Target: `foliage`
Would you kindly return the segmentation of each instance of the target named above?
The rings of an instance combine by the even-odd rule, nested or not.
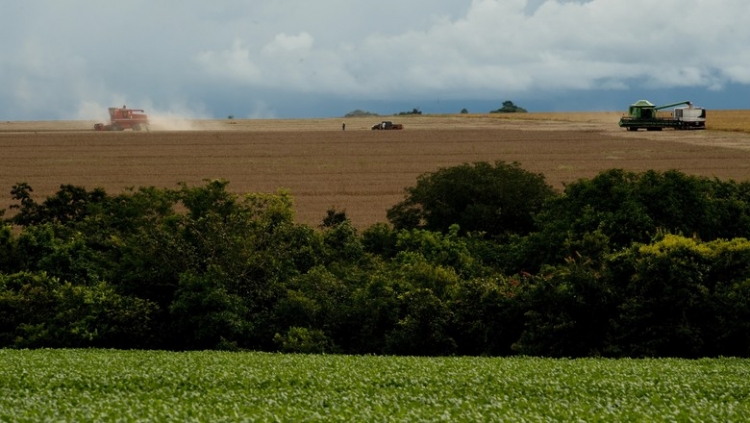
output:
[[[750,236],[750,182],[738,183],[687,175],[674,170],[663,172],[649,171],[638,174],[617,169],[602,172],[590,180],[581,180],[566,186],[564,195],[552,198],[543,211],[536,216],[540,231],[528,238],[529,248],[536,251],[525,254],[540,257],[542,262],[553,264],[560,263],[573,252],[565,247],[580,244],[585,236],[596,231],[608,238],[609,247],[614,250],[627,247],[634,242],[648,243],[664,232],[698,237],[704,240],[727,239]]]
[[[524,311],[517,297],[521,291],[520,278],[499,276],[477,278],[462,282],[456,286],[455,292],[450,299],[450,309],[453,314],[453,338],[456,342],[457,353],[464,355],[504,356],[513,354],[511,347],[519,339],[524,322]]]
[[[422,110],[421,112],[418,108],[414,108],[410,111],[402,111],[395,114],[394,115],[402,116],[411,115],[422,115]]]
[[[747,398],[750,362],[731,358],[694,360],[610,360],[604,359],[558,360],[531,358],[488,358],[454,357],[433,358],[290,354],[233,353],[210,351],[175,353],[157,351],[48,350],[0,351],[0,420],[9,421],[311,421],[566,421],[744,421],[750,410]]]
[[[333,227],[344,222],[348,220],[345,210],[338,212],[333,206],[327,210],[326,215],[322,221],[321,227],[326,228]]]
[[[33,273],[23,272],[9,275],[0,275],[0,320],[2,329],[0,335],[0,346],[21,348],[62,347],[144,348],[150,345],[152,315],[156,305],[145,300],[119,295],[109,283],[101,282],[90,286],[76,285],[61,281],[44,273]]]
[[[18,213],[0,225],[0,347],[22,348],[63,347],[148,348],[175,350],[221,349],[321,353],[414,355],[526,355],[560,357],[678,357],[750,356],[750,243],[745,237],[750,231],[750,184],[699,178],[675,171],[634,173],[614,169],[567,186],[563,194],[555,194],[540,176],[525,171],[518,165],[499,162],[457,166],[421,176],[405,200],[388,212],[393,225],[379,223],[359,232],[345,214],[332,207],[316,228],[294,223],[294,201],[287,191],[241,195],[229,192],[227,180],[207,180],[200,186],[179,185],[175,190],[143,187],[114,196],[63,184],[59,192],[39,204],[31,197],[32,187],[18,183],[14,188]]]
[[[229,341],[235,345],[252,333],[252,326],[249,319],[249,308],[246,299],[232,291],[231,282],[221,268],[212,265],[205,273],[198,275],[188,272],[181,275],[179,283],[169,310],[174,322],[175,333],[181,339],[184,346],[189,349],[199,349],[214,348]]]
[[[697,357],[708,355],[746,355],[750,350],[748,340],[735,337],[748,328],[743,307],[736,307],[747,298],[750,271],[746,261],[750,255],[750,242],[744,239],[729,241],[719,240],[704,244],[694,239],[669,235],[650,245],[634,246],[616,257],[618,272],[627,274],[627,283],[621,286],[620,302],[611,341],[621,355],[636,356],[664,356]],[[729,348],[728,338],[732,338],[738,343]]]
[[[402,261],[407,261],[408,253],[412,253],[416,257],[424,258],[431,266],[442,266],[453,269],[462,276],[469,277],[481,272],[480,265],[471,255],[464,240],[458,235],[459,229],[458,225],[452,225],[446,235],[419,229],[403,230],[397,233],[395,249],[401,254],[395,259]]]
[[[362,232],[362,244],[366,252],[386,258],[391,258],[397,253],[396,245],[399,231],[393,229],[390,225],[381,222],[372,225]]]
[[[461,108],[460,114],[467,114],[469,113],[468,109],[464,108],[462,110]]]
[[[17,255],[17,242],[13,235],[11,226],[0,223],[0,274],[5,273],[13,273],[19,270],[20,261]]]
[[[41,204],[37,204],[31,197],[32,188],[26,183],[19,183],[14,186],[11,192],[12,198],[19,201],[21,205],[11,205],[11,209],[17,209],[18,213],[10,221],[16,225],[26,226],[48,222],[54,222],[64,224],[70,221],[77,221],[82,219],[90,213],[90,208],[107,199],[105,191],[99,187],[89,192],[83,188],[70,185],[61,185],[59,191],[53,196],[48,198]]]
[[[395,328],[389,333],[386,339],[386,352],[394,354],[439,356],[444,355],[452,355],[455,351],[457,345],[449,334],[449,326],[452,314],[447,306],[430,289],[418,288],[402,294],[398,298],[400,307],[399,318]]]
[[[534,214],[541,211],[543,203],[554,195],[554,191],[545,181],[543,176],[526,171],[517,163],[508,164],[498,160],[494,165],[484,162],[444,168],[432,173],[423,174],[418,178],[416,186],[406,189],[405,199],[387,211],[388,220],[397,228],[421,228],[434,231],[447,232],[451,225],[458,224],[462,232],[481,232],[491,237],[504,236],[512,234],[527,234],[535,228]]]
[[[526,113],[527,110],[514,104],[512,101],[504,101],[501,108],[494,110],[490,111],[490,113]]]
[[[323,353],[330,352],[332,348],[323,331],[314,329],[312,330],[301,327],[290,327],[284,336],[277,333],[274,337],[274,342],[278,344],[280,351],[287,353]]]
[[[521,303],[526,312],[524,329],[517,341],[512,346],[515,351],[525,355],[539,355],[557,357],[581,357],[602,355],[605,349],[609,323],[614,316],[614,310],[618,303],[609,279],[603,274],[605,270],[600,263],[595,263],[589,257],[568,258],[564,265],[545,268],[537,275],[529,276],[519,296]]]

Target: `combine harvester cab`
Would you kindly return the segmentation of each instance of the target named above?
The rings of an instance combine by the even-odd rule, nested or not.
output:
[[[690,101],[685,101],[656,107],[653,103],[646,100],[640,100],[629,107],[628,114],[622,117],[619,122],[619,126],[625,128],[630,131],[636,131],[640,129],[645,129],[649,131],[660,131],[666,128],[671,128],[676,130],[699,129],[705,129],[706,115],[706,110],[702,108],[694,107]],[[661,110],[681,105],[685,105],[688,107],[675,108],[669,116],[660,116],[658,112]]]
[[[98,123],[94,125],[94,129],[98,131],[123,131],[126,129],[131,129],[134,131],[149,130],[149,120],[143,109],[128,109],[125,105],[121,108],[110,107],[108,110],[110,117],[110,123],[106,124]]]

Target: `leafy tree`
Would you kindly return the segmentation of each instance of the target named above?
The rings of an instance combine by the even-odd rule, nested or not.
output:
[[[518,296],[521,291],[521,279],[517,277],[496,276],[472,279],[458,284],[450,300],[450,309],[453,314],[453,338],[456,342],[458,355],[475,355],[504,356],[516,353],[510,348],[519,338],[523,330],[525,310]]]
[[[526,171],[517,163],[508,164],[498,160],[494,165],[484,162],[480,162],[441,169],[433,173],[425,173],[418,178],[416,186],[407,188],[405,199],[387,211],[388,220],[398,229],[419,228],[447,233],[451,225],[458,224],[462,233],[481,232],[491,237],[504,236],[512,234],[527,234],[535,228],[534,215],[541,210],[544,202],[555,195],[554,190],[544,181],[544,176]]]
[[[345,114],[344,117],[365,117],[380,116],[376,113],[366,111],[359,109],[355,110]]]
[[[447,234],[416,229],[410,230],[403,230],[398,233],[395,247],[398,252],[397,262],[408,262],[409,257],[421,257],[432,266],[441,266],[452,269],[459,274],[465,277],[475,276],[482,271],[480,262],[472,257],[463,238],[458,236],[459,229],[458,225],[452,225]]]
[[[90,245],[83,234],[76,232],[66,236],[60,236],[60,232],[54,224],[49,223],[42,225],[28,227],[20,234],[17,245],[18,254],[22,259],[24,270],[41,271],[65,281],[80,285],[89,285],[106,279],[108,275],[107,267],[111,265],[108,258],[104,256]]]
[[[280,299],[274,309],[274,321],[277,328],[277,333],[274,337],[274,342],[278,344],[280,337],[284,338],[295,327],[306,328],[311,331],[318,331],[326,338],[325,351],[330,352],[340,349],[333,341],[342,342],[346,345],[351,337],[353,324],[350,320],[352,291],[353,287],[351,283],[346,283],[323,266],[319,266],[287,283],[287,295]]]
[[[540,263],[559,264],[572,253],[564,245],[576,245],[588,234],[598,232],[609,239],[608,245],[614,250],[628,247],[634,242],[649,243],[661,233],[695,235],[707,241],[719,238],[733,238],[750,234],[750,199],[746,185],[687,175],[674,170],[663,172],[648,171],[640,174],[617,169],[611,169],[600,173],[591,180],[580,180],[566,186],[563,195],[552,198],[536,217],[540,232],[533,233],[519,245],[524,248],[521,254],[527,257],[537,257]]]
[[[708,303],[709,290],[705,276],[710,271],[710,263],[706,256],[706,247],[692,239],[672,235],[668,235],[663,239],[651,245],[635,245],[619,257],[624,263],[617,266],[632,274],[624,287],[618,318],[614,321],[613,344],[622,350],[616,350],[627,356],[664,356],[697,357],[705,346],[700,321],[705,315],[704,310]]]
[[[352,225],[350,221],[346,220],[332,227],[326,229],[323,234],[324,249],[323,256],[327,263],[336,262],[355,263],[364,258],[364,248],[358,235],[356,230]]]
[[[349,343],[351,353],[359,354],[366,353],[386,353],[386,334],[394,329],[399,319],[400,307],[399,295],[412,289],[402,281],[396,279],[385,269],[381,268],[373,271],[367,275],[363,284],[355,289],[352,295],[352,313],[350,319],[356,326],[356,331],[352,333]]]
[[[225,274],[221,268],[211,266],[205,273],[198,275],[188,272],[182,274],[173,300],[170,306],[170,313],[174,320],[174,328],[182,343],[187,349],[198,349],[215,348],[220,345],[229,343],[237,345],[252,332],[250,311],[245,299],[232,290],[230,276]]]
[[[648,171],[639,175],[636,188],[637,199],[644,207],[658,229],[688,235],[695,234],[707,241],[719,238],[731,238],[739,236],[750,236],[750,198],[747,194],[749,183],[738,184],[733,181],[723,181],[685,174],[674,169],[664,172]]]
[[[464,108],[462,110],[461,108],[460,114],[466,114],[470,113],[468,111],[468,109]]]
[[[17,254],[17,243],[13,235],[12,229],[9,225],[5,225],[0,222],[0,274],[5,273],[14,273],[20,270],[19,261]]]
[[[12,209],[17,209],[18,211],[17,215],[11,219],[11,222],[18,225],[31,224],[37,221],[36,213],[37,213],[38,204],[33,199],[31,195],[33,189],[27,182],[21,182],[14,185],[11,191],[11,195],[14,200],[18,200],[20,204],[14,204],[9,207]]]
[[[362,233],[362,245],[366,252],[386,258],[392,258],[397,252],[396,244],[399,231],[387,224],[382,222],[378,222],[365,229]]]
[[[417,108],[413,108],[413,110],[411,111],[404,111],[397,113],[398,116],[413,115],[422,115],[422,112]]]
[[[283,293],[283,282],[316,265],[321,256],[322,242],[312,229],[294,224],[291,197],[286,193],[237,196],[226,191],[226,181],[208,181],[204,186],[190,187],[183,184],[180,190],[170,192],[167,197],[181,206],[181,212],[155,216],[131,233],[121,235],[121,258],[116,262],[122,292],[156,302],[165,314],[161,318],[165,333],[164,342],[171,348],[243,347],[250,348],[272,348],[273,328],[269,327],[273,305]],[[205,295],[207,303],[200,302]]]
[[[0,335],[0,346],[23,348],[54,347],[145,348],[151,346],[153,304],[140,299],[119,295],[110,284],[102,282],[88,286],[76,285],[62,281],[43,272],[22,272],[9,275],[0,275]]]
[[[335,348],[331,345],[330,341],[321,330],[314,329],[310,329],[303,327],[290,327],[284,335],[277,333],[274,337],[274,341],[277,345],[280,351],[287,353],[302,353],[311,354],[315,353],[320,354],[335,352]]]
[[[707,287],[711,293],[710,311],[702,322],[703,332],[707,336],[706,347],[704,355],[717,356],[716,355],[750,357],[750,340],[746,335],[750,330],[750,241],[744,238],[736,238],[732,240],[716,240],[706,244],[709,248],[708,255],[711,265],[710,272],[706,275]]]
[[[564,265],[543,268],[539,274],[529,277],[519,298],[523,302],[522,307],[526,309],[524,330],[512,349],[525,355],[560,357],[576,357],[597,356],[603,354],[607,346],[608,324],[614,316],[618,300],[602,266],[587,257],[569,257]]]
[[[691,238],[667,234],[660,241],[647,245],[636,245],[615,256],[612,264],[619,288],[620,303],[617,316],[612,322],[611,339],[612,351],[624,356],[688,357],[745,354],[750,350],[750,345],[745,334],[750,325],[750,311],[747,305],[750,275],[750,243],[744,239],[729,241],[719,240],[707,243]]]
[[[420,288],[405,293],[398,297],[400,305],[400,316],[395,328],[386,337],[386,351],[390,353],[410,355],[427,355],[436,356],[453,354],[457,347],[455,341],[450,335],[450,326],[452,318],[452,314],[447,305],[436,296],[430,289]]]
[[[333,227],[339,224],[349,220],[346,214],[345,210],[338,212],[333,206],[327,210],[326,215],[321,224],[321,228],[326,228]]]
[[[53,222],[65,224],[71,221],[79,221],[92,213],[92,207],[107,201],[108,197],[104,189],[98,188],[88,192],[84,188],[71,185],[61,185],[59,191],[53,196],[49,197],[41,204],[37,204],[31,197],[32,188],[26,183],[19,183],[14,186],[11,192],[13,199],[18,200],[20,205],[16,204],[9,206],[13,209],[17,209],[18,213],[11,219],[12,223],[23,226],[48,222]]]
[[[494,110],[490,111],[490,113],[526,113],[527,110],[514,104],[512,101],[504,101],[501,108]]]
[[[391,354],[520,354],[555,356],[660,356],[749,355],[750,243],[741,237],[750,233],[750,184],[688,176],[676,171],[633,173],[615,169],[568,185],[562,195],[556,195],[540,176],[521,170],[518,163],[466,164],[422,175],[399,204],[387,212],[392,224],[378,223],[359,234],[344,213],[330,209],[321,226],[314,228],[294,223],[293,200],[288,193],[237,195],[227,191],[228,181],[210,180],[195,188],[181,183],[177,189],[138,188],[116,196],[64,184],[55,195],[37,204],[27,183],[14,186],[20,228],[0,224],[0,347],[85,347],[193,349],[200,348]]]
[[[390,265],[389,271],[392,277],[402,282],[402,286],[407,286],[409,290],[418,289],[428,289],[442,301],[450,297],[456,288],[460,284],[461,278],[457,273],[455,269],[449,266],[432,263],[419,252],[401,252]]]

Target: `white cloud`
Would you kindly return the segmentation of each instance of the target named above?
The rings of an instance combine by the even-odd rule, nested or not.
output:
[[[182,0],[111,2],[29,0],[7,4],[0,18],[0,36],[16,42],[0,44],[0,66],[5,86],[0,86],[0,111],[19,116],[75,117],[92,104],[106,105],[116,100],[150,104],[161,110],[180,104],[193,104],[198,113],[222,113],[222,99],[247,93],[247,110],[261,110],[260,115],[279,114],[278,93],[296,93],[382,100],[431,96],[489,99],[508,93],[542,93],[546,91],[655,88],[699,88],[720,90],[728,84],[750,84],[750,58],[745,45],[750,36],[750,3],[745,0],[474,0],[466,3],[453,0],[381,0],[378,4],[361,0],[273,0],[205,2]]]
[[[196,55],[196,60],[201,67],[209,74],[221,77],[227,77],[238,81],[252,83],[260,82],[262,74],[261,68],[251,60],[249,48],[244,46],[241,40],[234,40],[230,49],[217,52],[209,51],[200,53]]]
[[[393,92],[448,89],[476,90],[480,93],[499,89],[530,90],[539,88],[586,89],[601,87],[627,87],[630,81],[646,81],[648,85],[668,87],[721,85],[723,79],[732,80],[737,71],[720,74],[714,55],[715,50],[744,48],[739,40],[730,40],[715,33],[725,27],[727,22],[746,18],[734,8],[672,0],[644,1],[595,0],[584,2],[561,2],[550,0],[540,3],[532,15],[526,15],[528,2],[521,0],[474,0],[463,18],[435,20],[431,27],[420,30],[405,29],[401,34],[387,35],[373,33],[356,45],[336,48],[314,48],[313,36],[306,32],[295,35],[279,34],[259,50],[258,55],[280,52],[293,53],[290,57],[299,61],[323,62],[319,70],[338,75],[336,79],[316,78],[297,69],[305,67],[286,60],[265,60],[261,66],[285,77],[280,80],[270,75],[258,84],[284,85],[292,89],[308,90],[314,80],[319,91],[335,91],[342,81],[356,81],[363,88],[349,87],[359,94],[390,86]],[[703,16],[710,13],[717,27],[707,28]],[[750,12],[746,3],[726,1],[746,11]],[[321,81],[337,84],[332,86],[320,86]]]
[[[744,84],[750,84],[750,66],[731,65],[723,69],[723,73],[730,79],[738,82]]]
[[[313,38],[307,32],[302,32],[297,35],[288,35],[284,33],[277,34],[272,42],[264,46],[261,50],[262,53],[268,55],[273,55],[279,53],[303,53],[311,50],[313,43]]]

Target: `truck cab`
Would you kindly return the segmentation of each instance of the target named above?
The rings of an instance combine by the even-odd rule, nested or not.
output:
[[[377,124],[376,124],[371,127],[372,130],[396,130],[403,129],[403,125],[401,124],[395,124],[391,121],[383,121]]]

